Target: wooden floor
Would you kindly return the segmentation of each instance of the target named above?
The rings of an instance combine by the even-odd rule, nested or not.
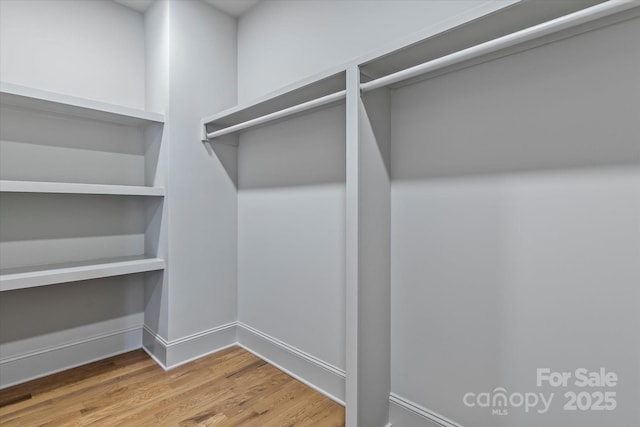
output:
[[[18,426],[150,426],[344,426],[344,408],[241,348],[234,347],[165,372],[141,350],[134,351],[16,386],[0,391],[0,423],[3,427]]]

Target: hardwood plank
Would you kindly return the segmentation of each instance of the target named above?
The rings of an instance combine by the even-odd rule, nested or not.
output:
[[[176,426],[221,427],[318,426],[337,427],[344,426],[344,408],[239,347],[233,347],[166,372],[156,365],[143,351],[139,350],[99,361],[0,391],[0,426],[82,426],[87,425],[110,426]]]
[[[0,407],[6,406],[24,401],[32,399],[32,397],[31,393],[25,393],[21,394],[17,394],[10,396],[5,397],[4,399],[0,401]]]
[[[241,353],[225,361],[216,363],[215,367],[217,372],[213,375],[209,367],[206,371],[199,370],[187,370],[169,381],[170,390],[135,407],[130,407],[124,411],[120,407],[117,421],[130,425],[141,425],[152,424],[173,425],[177,424],[176,418],[182,418],[197,411],[202,402],[218,401],[231,393],[225,379],[226,375],[244,365],[253,362],[251,355]],[[107,409],[103,414],[104,418],[112,421],[116,420]]]
[[[75,368],[54,374],[24,383],[8,388],[0,390],[0,402],[4,400],[6,396],[14,394],[25,394],[35,390],[35,393],[45,393],[54,388],[58,389],[64,386],[96,376],[106,372],[112,374],[114,367],[119,366],[119,367],[136,364],[141,361],[150,359],[143,350],[137,350],[94,362]]]
[[[46,385],[48,392],[43,392],[37,388],[33,389],[34,398],[30,401],[25,401],[20,405],[12,405],[0,409],[0,424],[25,416],[34,417],[44,423],[52,418],[59,417],[70,411],[81,410],[83,405],[78,400],[89,401],[95,398],[106,398],[115,391],[137,386],[149,382],[163,374],[163,370],[152,361],[145,360],[124,370],[114,369],[111,375],[104,373],[93,378],[89,373],[85,373],[85,379],[71,384],[66,384],[58,389],[50,387],[50,383]],[[51,406],[56,406],[53,411]]]

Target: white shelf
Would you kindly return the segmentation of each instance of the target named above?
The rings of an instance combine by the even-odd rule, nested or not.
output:
[[[47,193],[70,194],[120,195],[143,196],[153,196],[160,197],[164,196],[164,189],[159,187],[93,184],[50,182],[24,181],[0,180],[0,192],[25,193]]]
[[[345,69],[341,67],[297,83],[260,98],[253,102],[245,105],[240,105],[205,118],[201,122],[207,134],[228,128],[233,128],[229,133],[234,133],[243,129],[279,119],[304,111],[328,106],[339,102],[343,102],[346,85]],[[302,110],[296,108],[302,104],[311,106]],[[326,99],[326,102],[315,103],[320,99]]]
[[[638,1],[630,0],[610,0],[601,2],[587,8],[585,2],[552,2],[520,1],[475,19],[461,22],[450,28],[432,28],[420,36],[421,40],[414,41],[394,51],[367,60],[360,65],[361,72],[374,81],[364,81],[360,89],[368,91],[383,87],[397,88],[428,78],[517,53],[617,22],[637,17],[639,12]]]
[[[97,101],[63,94],[56,93],[0,81],[0,103],[30,109],[79,117],[133,126],[141,126],[153,123],[164,123],[164,118],[162,114]]]
[[[165,263],[163,259],[137,256],[68,263],[4,269],[0,270],[0,291],[7,291],[77,281],[152,271],[165,269]]]

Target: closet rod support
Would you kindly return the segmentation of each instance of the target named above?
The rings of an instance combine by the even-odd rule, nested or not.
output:
[[[346,89],[338,92],[331,94],[309,101],[271,113],[224,128],[208,133],[205,131],[205,138],[202,142],[209,142],[213,139],[218,137],[263,124],[282,118],[332,103],[346,98]],[[206,130],[206,122],[204,125]]]
[[[360,87],[362,92],[371,91],[382,87],[386,87],[415,77],[485,55],[542,37],[608,16],[631,9],[638,6],[638,0],[611,0],[519,31],[518,31],[444,56],[391,74],[366,83],[362,83]]]

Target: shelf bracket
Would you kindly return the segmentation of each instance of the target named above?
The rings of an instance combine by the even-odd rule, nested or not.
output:
[[[201,133],[202,131],[201,138],[201,142],[204,143],[211,143],[212,141],[207,137],[207,133],[206,124],[203,123],[201,127]]]

